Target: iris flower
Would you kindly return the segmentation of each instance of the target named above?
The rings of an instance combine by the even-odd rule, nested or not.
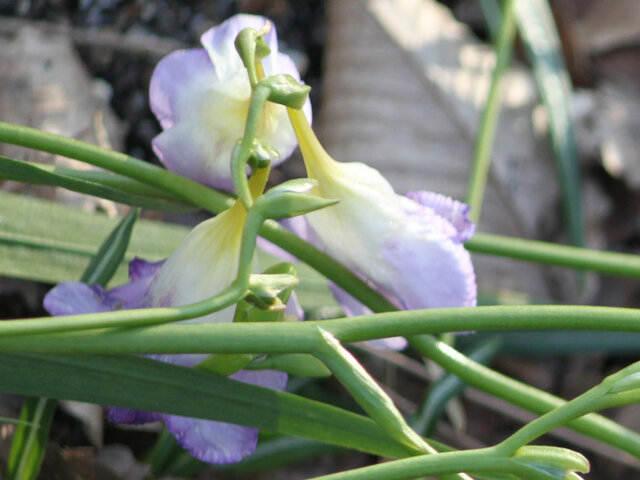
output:
[[[425,191],[411,192],[404,196],[396,194],[386,179],[376,170],[362,163],[340,163],[331,158],[321,146],[307,121],[299,111],[290,110],[291,119],[303,156],[308,175],[319,182],[312,195],[340,200],[337,204],[304,216],[307,225],[301,225],[301,218],[290,219],[289,225],[297,233],[329,254],[366,280],[400,309],[410,309],[475,306],[477,291],[474,271],[469,254],[462,244],[474,234],[474,224],[468,220],[469,207],[446,196]],[[367,309],[345,292],[333,285],[333,293],[348,315],[367,314]]]
[[[150,307],[180,306],[200,301],[218,294],[233,282],[238,268],[241,238],[246,212],[239,201],[234,207],[209,220],[204,221],[193,229],[182,244],[165,262],[150,263],[137,259],[131,262],[129,268],[130,283],[105,291],[102,287],[75,282],[61,283],[49,292],[44,299],[44,307],[52,315],[65,315]],[[182,446],[198,459],[212,463],[235,463],[254,451],[257,440],[257,430],[243,426],[166,414],[112,407],[108,409],[108,419],[115,423],[137,424],[163,420],[167,428]],[[273,389],[284,390],[287,380],[286,373],[266,370],[256,371],[241,370],[229,378]],[[188,367],[195,366],[207,357],[201,354],[182,354],[178,355],[153,355],[155,359]],[[233,306],[205,316],[183,322],[232,322],[234,311]]]
[[[230,189],[232,185],[229,165],[232,151],[237,141],[242,137],[250,101],[251,89],[248,74],[234,46],[234,41],[238,33],[247,27],[260,32],[269,22],[265,17],[239,14],[204,33],[201,38],[203,48],[176,51],[162,59],[153,72],[150,87],[150,105],[163,130],[152,142],[155,153],[169,170],[205,184],[219,188]],[[296,140],[284,106],[268,103],[264,109],[256,137],[277,150],[280,155],[274,165],[288,158],[296,146]],[[262,60],[264,75],[288,74],[299,80],[300,76],[291,58],[279,52],[276,29],[271,27],[263,36],[272,53]],[[303,109],[307,117],[311,119],[311,108],[308,100]]]

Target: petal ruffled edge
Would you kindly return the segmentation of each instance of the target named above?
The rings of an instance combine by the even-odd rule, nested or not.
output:
[[[470,206],[442,194],[426,191],[410,191],[406,193],[406,197],[417,202],[421,205],[430,208],[437,214],[449,222],[456,229],[457,234],[451,239],[458,243],[464,243],[472,237],[475,231],[475,224],[469,218]]]
[[[214,421],[191,418],[173,415],[162,415],[167,428],[175,437],[179,444],[189,451],[196,458],[206,462],[220,464],[237,462],[254,452],[257,442],[258,431],[254,428]],[[235,380],[281,391],[285,389],[288,377],[285,373],[271,370],[259,371],[252,371],[242,370],[229,377]]]
[[[476,306],[477,290],[474,268],[469,254],[462,244],[456,242],[451,238],[433,238],[418,231],[400,232],[387,241],[379,253],[386,262],[393,266],[390,272],[389,284],[393,286],[395,295],[401,300],[404,309],[460,307]]]

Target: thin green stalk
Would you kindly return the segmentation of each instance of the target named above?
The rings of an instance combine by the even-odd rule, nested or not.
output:
[[[360,405],[381,427],[390,437],[407,447],[417,454],[428,453],[437,453],[437,450],[429,445],[411,429],[386,393],[382,389],[355,358],[330,334],[321,328],[318,328],[319,345],[313,354],[326,365]]]
[[[426,455],[393,461],[367,467],[317,477],[313,480],[399,480],[420,478],[426,476],[439,475],[462,472],[474,473],[489,472],[498,472],[513,473],[521,471],[518,462],[503,456],[499,456],[490,448],[453,452],[446,452],[435,455]]]
[[[11,447],[7,469],[7,476],[11,479],[22,480],[33,479],[37,477],[44,457],[54,414],[57,408],[57,400],[44,397],[28,397],[24,401],[21,413],[21,418],[32,421],[30,426],[21,425],[16,429]],[[105,286],[111,279],[123,259],[130,240],[133,228],[138,218],[137,208],[123,218],[103,242],[98,251],[84,271],[80,281]]]
[[[233,199],[224,193],[218,192],[198,183],[127,155],[77,140],[27,127],[0,122],[0,142],[31,148],[89,163],[172,193],[180,198],[215,214],[222,212],[231,206]],[[375,311],[387,311],[396,309],[388,300],[345,267],[307,242],[303,240],[274,221],[266,220],[260,231],[261,236],[286,250],[324,275],[332,279],[356,298],[366,303]]]
[[[32,423],[28,426],[21,425],[15,432],[7,465],[7,478],[15,480],[35,479],[39,471],[45,452],[52,420],[57,407],[57,401],[43,397],[30,397],[25,399],[21,412],[21,419],[28,420]]]
[[[519,449],[529,444],[537,438],[550,431],[588,413],[596,411],[601,408],[608,407],[612,404],[621,405],[628,405],[637,402],[640,391],[640,362],[636,362],[607,377],[599,384],[561,406],[545,414],[524,426],[515,433],[495,447],[503,454],[512,455]]]
[[[456,351],[429,336],[417,336],[410,339],[411,345],[423,354],[440,365],[448,371],[457,375],[470,385],[534,413],[543,414],[567,404],[564,400],[510,378],[481,365],[471,361]],[[572,421],[567,426],[574,430],[630,453],[636,457],[640,457],[640,435],[604,417],[594,414],[590,414]]]
[[[481,233],[476,233],[473,238],[465,243],[465,247],[472,252],[477,253],[505,257],[550,265],[554,265],[620,276],[640,277],[640,256],[636,255],[596,250],[532,240]]]
[[[467,198],[467,202],[472,208],[469,216],[471,220],[477,223],[480,217],[485,189],[488,177],[494,140],[499,116],[500,108],[502,79],[511,59],[516,30],[516,26],[514,10],[514,0],[506,0],[503,11],[503,17],[496,44],[496,62],[493,72],[488,98],[484,108],[473,155],[473,164]]]
[[[401,335],[407,336],[453,330],[516,330],[541,328],[564,329],[615,330],[640,333],[640,311],[620,308],[572,306],[501,306],[467,308],[435,309],[390,313],[316,322],[259,324],[261,323],[167,325],[126,330],[107,330],[49,335],[36,335],[20,338],[3,335],[9,323],[27,322],[23,320],[0,323],[0,352],[136,354],[161,353],[313,353],[318,345],[316,327],[320,326],[344,343]],[[469,384],[535,413],[543,414],[564,404],[562,399],[521,383],[474,362],[453,349],[429,336],[411,337],[411,344],[424,354]],[[640,457],[640,435],[598,415],[588,415],[569,424],[573,429]],[[48,322],[55,322],[58,318],[48,318]],[[75,321],[74,317],[67,317],[67,321]]]
[[[437,381],[430,385],[427,396],[424,401],[420,411],[413,423],[413,427],[420,435],[431,436],[441,415],[449,401],[463,392],[467,384],[455,375],[448,373],[440,377]],[[490,359],[500,350],[501,342],[496,338],[490,338],[482,343],[472,351],[466,354],[473,361],[483,364],[487,364]],[[445,343],[451,346],[448,342],[442,342]]]
[[[271,92],[269,88],[265,86],[260,86],[253,91],[244,131],[243,136],[239,144],[233,151],[231,165],[231,171],[233,182],[239,198],[247,209],[251,207],[253,200],[249,187],[246,174],[247,163],[251,154],[254,139],[255,139],[263,109]]]
[[[640,310],[627,308],[563,305],[528,305],[449,308],[391,312],[338,319],[292,323],[215,323],[155,326],[137,330],[112,330],[86,336],[87,347],[76,340],[70,340],[67,346],[64,338],[86,338],[82,330],[108,328],[112,326],[135,325],[136,321],[146,321],[147,316],[157,316],[161,318],[158,323],[181,320],[193,315],[199,316],[209,313],[206,307],[211,300],[179,307],[158,308],[16,320],[0,322],[0,351],[25,351],[23,346],[38,339],[48,339],[49,344],[39,351],[53,353],[55,345],[66,345],[73,353],[95,349],[103,353],[152,353],[154,348],[167,353],[203,352],[207,350],[218,353],[313,353],[309,348],[316,344],[308,342],[318,326],[331,333],[342,343],[351,343],[395,336],[408,336],[440,333],[444,331],[549,330],[579,330],[640,332]],[[75,332],[76,337],[56,334]]]
[[[203,185],[154,165],[137,159],[125,154],[106,149],[81,141],[23,126],[0,122],[0,142],[27,147],[79,160],[126,176],[173,193],[179,197],[198,206],[217,212],[221,211],[229,207],[231,203],[229,197]]]

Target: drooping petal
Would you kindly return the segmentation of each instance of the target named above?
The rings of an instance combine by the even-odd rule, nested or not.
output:
[[[166,427],[174,436],[179,444],[199,460],[211,463],[221,464],[238,462],[253,452],[257,443],[258,431],[252,428],[220,422],[172,415],[163,415]]]
[[[195,457],[203,461],[214,463],[233,463],[241,460],[254,451],[257,441],[257,430],[252,428],[220,422],[190,418],[173,415],[163,415],[167,428],[176,438],[179,444],[188,450]],[[286,387],[287,377],[285,373],[274,371],[246,371],[242,370],[229,377],[243,382],[278,390],[282,390]]]
[[[398,195],[378,171],[359,163],[341,163],[334,160],[324,151],[304,117],[299,112],[291,112],[290,116],[299,141],[308,175],[319,182],[314,193],[323,197],[337,199],[339,203],[305,216],[320,241],[315,244],[364,278],[391,301],[406,309],[471,306],[476,304],[476,287],[474,270],[469,255],[461,243],[473,233],[473,225],[467,220],[468,207],[447,197],[425,192],[413,193],[414,199]],[[352,301],[342,298],[348,311],[358,311]]]
[[[150,306],[180,306],[198,302],[219,294],[233,282],[237,274],[243,225],[246,212],[238,203],[237,205],[213,218],[202,222],[194,228],[180,246],[165,262],[154,277],[143,303]],[[185,321],[193,323],[216,322],[231,322],[233,317],[233,306],[201,317]]]
[[[401,299],[404,308],[409,309],[476,306],[476,290],[475,275],[469,254],[462,245],[450,239],[443,239],[432,241],[417,234],[407,233],[396,238],[389,237],[378,253],[392,267],[388,271],[388,276],[385,283],[392,285],[397,297]]]

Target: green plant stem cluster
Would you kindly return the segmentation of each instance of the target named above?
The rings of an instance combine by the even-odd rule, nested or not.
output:
[[[213,298],[184,306],[0,322],[0,352],[143,354],[147,353],[310,354],[327,366],[383,431],[417,457],[322,478],[392,479],[411,478],[427,474],[445,476],[462,472],[508,473],[532,480],[560,478],[586,468],[573,453],[554,450],[533,450],[525,445],[554,427],[568,423],[573,428],[640,457],[640,436],[591,412],[601,408],[637,402],[640,398],[640,388],[636,383],[640,368],[636,363],[569,403],[517,382],[471,360],[428,334],[471,330],[560,329],[613,330],[640,333],[640,313],[636,310],[600,307],[536,306],[463,308],[396,312],[393,304],[346,268],[270,219],[294,215],[282,209],[291,202],[282,195],[305,197],[298,185],[264,194],[251,192],[245,173],[248,164],[255,173],[266,159],[251,153],[265,146],[254,143],[260,113],[267,101],[290,102],[289,90],[282,94],[278,89],[284,82],[261,78],[258,68],[252,78],[253,97],[244,136],[234,152],[233,177],[241,200],[248,212],[243,234],[238,276],[229,288]],[[407,336],[413,347],[465,381],[524,408],[546,414],[527,425],[499,445],[487,449],[427,455],[436,451],[409,427],[386,394],[341,344],[395,336]],[[259,234],[298,257],[370,308],[377,314],[322,322],[158,325],[206,315],[244,300],[250,292],[251,262]],[[45,132],[0,122],[0,141],[74,158],[110,171],[122,177],[94,177],[89,181],[110,188],[102,193],[148,205],[161,202],[164,208],[175,202],[195,206],[217,214],[229,208],[235,201],[225,194],[129,156]],[[466,244],[472,251],[613,274],[640,276],[640,260],[633,256],[479,234]],[[6,178],[25,178],[37,174],[42,182],[63,182],[70,188],[87,189],[86,180],[69,171],[52,171],[35,166],[25,167],[5,158]],[[488,160],[472,182],[472,202],[480,207]],[[511,48],[513,19],[505,24],[501,46]],[[487,160],[491,143],[479,146],[478,156]],[[307,211],[327,206],[327,200],[309,202]],[[299,90],[294,91],[297,108],[301,108]],[[551,471],[537,468],[537,463],[553,467]],[[496,108],[486,110],[495,120],[496,114]]]

